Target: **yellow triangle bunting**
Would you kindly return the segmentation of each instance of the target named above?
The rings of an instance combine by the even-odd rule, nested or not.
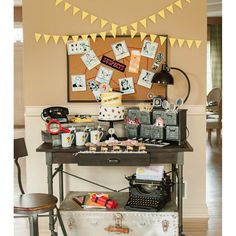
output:
[[[134,30],[137,31],[137,29],[138,23],[136,22],[134,23],[131,24],[131,25]]]
[[[149,19],[154,23],[156,23],[156,14],[152,14],[154,15],[149,16]]]
[[[143,41],[147,34],[147,33],[144,32],[140,32],[140,37],[142,42]]]
[[[172,48],[176,40],[176,38],[169,38],[169,39],[171,46]]]
[[[66,35],[62,36],[62,38],[65,44],[67,43],[69,36],[64,36]]]
[[[146,18],[143,19],[139,21],[143,26],[145,29],[147,25],[146,24]]]
[[[88,39],[88,35],[86,34],[85,34],[81,35],[81,36],[83,40],[87,40]]]
[[[181,0],[179,0],[175,2],[175,5],[180,8],[182,9],[182,4]]]
[[[134,38],[135,34],[136,36],[137,31],[135,30],[130,30],[131,36],[131,38]]]
[[[46,44],[47,44],[51,36],[52,35],[44,34],[44,39]]]
[[[202,42],[201,40],[195,40],[196,47],[199,48]]]
[[[55,44],[57,44],[59,40],[60,36],[56,35],[53,35],[53,37]]]
[[[183,44],[185,40],[183,39],[177,39],[178,43],[180,48],[182,48]]]
[[[73,9],[73,16],[77,14],[80,10],[80,8],[74,6]]]
[[[56,6],[60,4],[63,0],[56,0],[55,4]]]
[[[114,38],[116,38],[116,29],[114,29],[110,30],[111,33]]]
[[[42,35],[38,33],[35,33],[35,39],[37,43],[40,39]]]
[[[187,40],[188,47],[191,48],[193,43],[193,40]]]
[[[88,13],[84,11],[82,11],[82,20],[84,20],[88,15]]]
[[[112,26],[112,30],[116,30],[118,26],[117,24],[112,23],[111,26]]]
[[[154,42],[157,36],[158,35],[152,34],[150,34],[151,43],[152,42]]]
[[[94,43],[96,41],[97,33],[92,33],[94,34],[90,34],[91,37]]]
[[[162,10],[158,12],[158,15],[162,17],[164,20],[165,18],[165,12],[163,8]]]
[[[121,35],[126,35],[127,33],[127,26],[122,26],[120,27],[121,31]]]
[[[169,12],[173,14],[174,12],[173,5],[172,4],[167,7],[166,8]]]
[[[67,2],[65,2],[64,7],[64,11],[67,11],[71,6],[71,4]]]
[[[72,38],[74,42],[77,42],[79,37],[78,35],[73,35]]]
[[[97,16],[91,15],[90,18],[90,23],[92,24],[97,20]]]
[[[101,19],[101,28],[105,28],[103,27],[109,22],[107,20]]]
[[[166,40],[166,37],[162,36],[159,36],[161,44],[162,46]]]
[[[185,0],[189,3],[191,3],[191,0]]]
[[[105,40],[106,36],[106,32],[101,32],[99,33],[103,40]]]

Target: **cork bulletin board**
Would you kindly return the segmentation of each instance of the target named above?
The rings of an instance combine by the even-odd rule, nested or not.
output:
[[[141,57],[139,66],[138,73],[129,72],[129,67],[131,56],[132,50],[138,50],[141,52],[145,40],[150,40],[150,37],[148,35],[142,42],[139,36],[132,38],[129,36],[118,36],[114,38],[108,35],[104,41],[101,37],[97,37],[95,42],[89,37],[90,47],[94,52],[99,60],[101,62],[103,57],[108,58],[118,62],[126,66],[125,68],[120,68],[121,70],[111,68],[105,64],[101,63],[92,69],[89,70],[81,58],[82,55],[78,54],[74,55],[67,55],[67,76],[68,102],[96,102],[95,96],[89,87],[89,81],[95,80],[98,73],[100,67],[103,66],[109,68],[113,70],[112,76],[109,83],[110,87],[114,90],[120,90],[119,79],[124,78],[128,78],[132,77],[134,89],[134,93],[128,94],[123,94],[122,98],[123,102],[134,102],[138,101],[140,102],[149,101],[148,96],[150,92],[155,95],[165,96],[166,92],[165,86],[154,84],[149,88],[142,86],[138,84],[139,77],[142,69],[153,72],[160,71],[163,64],[167,63],[167,55],[168,39],[161,45],[159,37],[157,37],[155,41],[158,45],[155,55],[162,53],[162,59],[160,65],[156,71],[152,70],[152,66],[154,62],[154,59],[142,56]],[[112,48],[112,44],[122,42],[120,41],[125,41],[127,47],[130,55],[117,61]],[[72,84],[72,75],[85,75],[86,90],[82,91],[74,91]]]

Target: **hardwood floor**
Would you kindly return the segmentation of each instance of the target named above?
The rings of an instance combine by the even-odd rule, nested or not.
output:
[[[221,236],[222,226],[222,190],[221,192],[222,186],[222,153],[216,145],[216,139],[215,134],[212,134],[212,146],[207,141],[206,165],[207,173],[206,178],[207,202],[209,214],[208,231],[207,235],[201,232],[201,229],[199,229],[199,232],[186,232],[186,236]],[[25,236],[29,235],[29,231],[28,220],[24,218],[18,218],[14,220],[14,236]],[[40,236],[50,236],[50,232],[48,230],[48,217],[43,217],[39,219],[39,224]],[[16,172],[14,172],[15,188],[15,194],[20,194],[18,189]],[[23,168],[22,174],[23,173],[25,173],[25,163],[24,159],[21,160]],[[187,223],[186,228],[191,228],[191,223]],[[25,187],[25,175],[23,174],[23,184]]]

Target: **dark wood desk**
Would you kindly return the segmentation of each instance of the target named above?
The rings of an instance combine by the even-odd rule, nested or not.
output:
[[[48,193],[53,194],[53,178],[58,172],[59,176],[59,198],[61,203],[64,198],[63,181],[63,164],[76,164],[82,166],[145,166],[159,164],[172,164],[172,180],[177,183],[177,192],[175,186],[172,191],[176,194],[179,217],[179,235],[183,236],[183,205],[182,201],[183,191],[183,176],[184,154],[186,152],[191,152],[194,150],[188,142],[181,145],[174,144],[164,147],[147,146],[147,153],[100,153],[86,153],[84,148],[73,146],[70,148],[54,147],[50,144],[44,143],[35,150],[38,152],[45,152],[46,154],[47,175],[48,183]],[[53,211],[50,218],[50,229],[53,230],[54,226]],[[54,174],[52,168],[53,164],[59,164],[57,169]]]

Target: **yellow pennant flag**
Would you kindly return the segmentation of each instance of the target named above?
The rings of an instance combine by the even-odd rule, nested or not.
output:
[[[55,6],[56,4],[56,6],[60,4],[63,0],[56,0]]]
[[[134,23],[131,24],[131,25],[134,30],[137,31],[137,29],[138,23],[136,22]]]
[[[171,46],[172,48],[176,40],[176,38],[169,38],[169,39]]]
[[[156,23],[156,14],[152,14],[154,15],[149,16],[149,19],[154,23]]]
[[[140,32],[140,37],[142,42],[145,37],[146,37],[147,33],[143,32]]]
[[[185,0],[189,3],[191,3],[191,0]]]
[[[182,4],[181,0],[179,0],[175,2],[175,5],[182,9]]]
[[[120,27],[121,31],[121,35],[126,35],[127,33],[127,26],[122,26]]]
[[[139,21],[144,27],[145,29],[147,25],[146,24],[146,18],[143,19]]]
[[[187,40],[188,47],[191,48],[193,43],[193,40]]]
[[[73,8],[73,15],[76,15],[80,10],[80,8],[76,7],[75,5]]]
[[[81,35],[81,36],[83,40],[87,40],[88,39],[88,35],[86,34],[85,34]]]
[[[173,14],[174,12],[173,5],[172,4],[167,7],[166,8],[169,12]]]
[[[159,36],[161,44],[162,46],[166,40],[166,37],[162,36]]]
[[[202,42],[201,40],[195,40],[196,47],[199,48]]]
[[[90,34],[91,37],[94,43],[96,41],[97,33],[92,33],[94,34]]]
[[[111,26],[112,26],[112,30],[116,30],[118,26],[117,24],[112,23]]]
[[[152,34],[150,34],[151,43],[152,42],[154,42],[157,36],[158,35]]]
[[[62,38],[65,44],[67,43],[69,36],[62,36]]]
[[[134,38],[135,34],[136,36],[137,31],[135,30],[130,30],[131,36],[131,38]]]
[[[59,40],[60,36],[56,35],[53,35],[53,37],[55,44],[57,44]]]
[[[180,49],[182,47],[185,40],[183,39],[177,39]]]
[[[90,18],[90,23],[92,24],[97,20],[97,16],[91,15]]]
[[[103,40],[105,40],[106,36],[106,32],[101,32],[99,33]]]
[[[116,38],[116,29],[114,29],[110,30],[111,33],[114,38]]]
[[[164,20],[165,18],[165,12],[163,8],[162,10],[158,12],[158,15],[162,17]]]
[[[38,33],[35,33],[35,39],[37,43],[40,39],[42,35]]]
[[[79,37],[78,35],[73,35],[72,38],[74,42],[77,42]]]
[[[82,11],[82,20],[84,20],[88,15],[88,13],[84,11]]]
[[[44,39],[46,44],[47,44],[51,36],[47,34],[44,34]]]
[[[103,27],[109,22],[107,20],[101,19],[101,28],[105,28]]]
[[[71,6],[71,4],[67,2],[65,2],[64,7],[64,11],[67,11]]]

